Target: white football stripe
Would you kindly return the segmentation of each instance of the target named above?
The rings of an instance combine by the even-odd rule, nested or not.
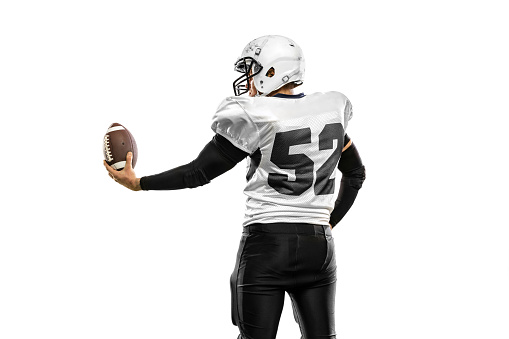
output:
[[[121,162],[117,162],[111,165],[111,167],[112,167],[117,170],[117,169],[121,169],[125,167],[126,163],[126,161],[119,161]]]
[[[114,126],[116,127],[112,127],[108,129],[107,133],[108,133],[115,131],[122,130],[126,129],[122,126]]]

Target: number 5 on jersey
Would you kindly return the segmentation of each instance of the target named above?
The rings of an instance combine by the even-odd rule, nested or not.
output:
[[[299,196],[307,190],[313,185],[314,173],[314,163],[309,157],[304,154],[289,154],[290,146],[306,144],[311,143],[311,128],[300,129],[276,133],[272,152],[270,160],[281,169],[295,170],[295,181],[290,181],[287,174],[273,173],[269,173],[268,180],[269,185],[281,194]],[[329,179],[336,167],[340,157],[344,139],[344,130],[341,123],[326,124],[319,135],[319,151],[325,150],[329,150],[333,148],[333,140],[337,140],[337,146],[332,154],[316,172],[316,180],[314,186],[314,191],[316,195],[334,194],[334,179]]]

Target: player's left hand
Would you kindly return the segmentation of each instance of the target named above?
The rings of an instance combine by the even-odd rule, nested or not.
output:
[[[130,190],[137,191],[141,190],[140,179],[136,177],[135,173],[132,167],[132,152],[128,152],[126,159],[126,166],[120,171],[115,170],[115,169],[108,165],[106,161],[103,161],[103,163],[109,173],[109,176],[114,180],[120,184],[130,189]]]

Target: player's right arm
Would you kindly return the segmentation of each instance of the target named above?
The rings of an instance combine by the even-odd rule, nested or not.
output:
[[[186,188],[192,188],[204,185],[232,168],[257,148],[258,136],[256,127],[237,101],[230,97],[225,99],[219,106],[214,116],[211,128],[216,133],[214,137],[204,148],[195,160],[187,164],[159,174],[141,178],[140,185],[143,190],[172,190]]]
[[[217,133],[210,142],[205,146],[196,159],[185,165],[154,175],[142,177],[140,181],[141,190],[173,190],[187,188],[193,188],[207,184],[213,179],[233,168],[236,164],[244,159],[249,154],[232,145],[227,139]]]

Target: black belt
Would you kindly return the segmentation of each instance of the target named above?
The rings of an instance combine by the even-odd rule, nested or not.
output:
[[[248,225],[244,227],[244,233],[248,234],[253,232],[262,233],[272,233],[295,234],[302,234],[315,235],[332,234],[331,231],[330,226],[300,223],[285,223],[281,222],[279,223],[256,223]]]

